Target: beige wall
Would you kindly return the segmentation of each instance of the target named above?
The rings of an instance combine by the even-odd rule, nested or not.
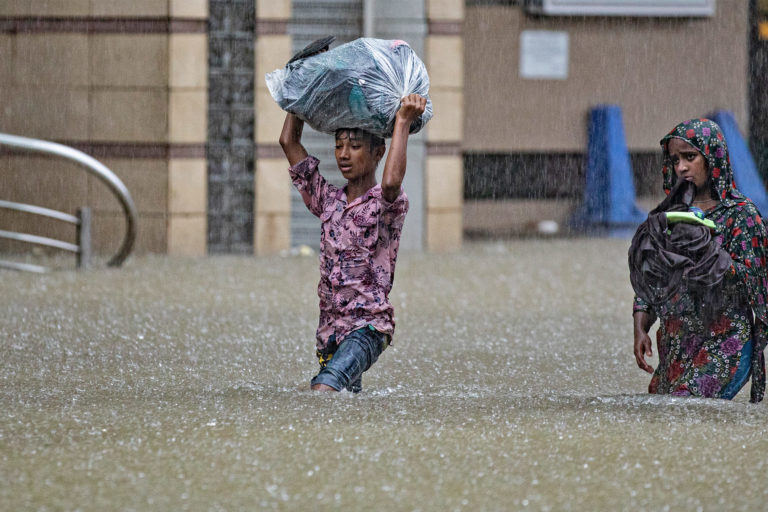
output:
[[[425,42],[425,63],[430,76],[430,97],[433,103],[434,117],[426,127],[427,149],[424,173],[425,197],[425,247],[431,251],[459,250],[463,242],[462,210],[463,206],[463,159],[461,153],[465,116],[464,81],[465,74],[463,28],[465,12],[463,0],[426,0],[428,32]]]
[[[276,253],[288,249],[291,243],[291,184],[287,169],[287,163],[277,143],[283,124],[285,114],[271,98],[264,79],[266,73],[284,66],[292,54],[292,38],[287,32],[287,25],[292,15],[291,0],[256,0],[257,25],[265,25],[269,27],[262,33],[258,32],[254,55],[255,61],[255,127],[254,136],[257,152],[254,174],[254,252],[259,255]]]
[[[73,144],[94,142],[107,143],[163,143],[167,142],[168,94],[167,35],[153,35],[53,33],[43,32],[6,35],[13,50],[5,63],[12,71],[0,86],[5,108],[0,109],[0,125],[6,133]],[[11,176],[8,168],[2,169],[2,198],[57,209],[73,214],[78,206],[91,206],[93,210],[93,239],[95,252],[110,252],[118,247],[124,232],[120,206],[103,187],[79,168],[50,158],[40,159],[19,157],[10,159],[15,173]],[[124,182],[134,198],[139,214],[139,227],[136,248],[137,252],[165,252],[167,247],[164,233],[167,183],[167,162],[163,160],[110,159],[100,155],[99,160],[113,170]],[[44,228],[37,217],[16,215],[12,224],[7,224],[8,212],[0,211],[0,222],[6,229],[42,234],[53,236],[58,225],[61,238],[75,232],[66,225],[54,224]],[[92,182],[85,190],[73,185],[82,182]]]
[[[208,0],[3,0],[0,4],[0,16],[109,16],[132,17],[147,17],[168,16],[188,18],[201,18],[207,16],[208,6]]]
[[[94,156],[120,177],[132,195],[138,211],[138,234],[134,251],[186,254],[205,254],[206,245],[207,173],[203,151],[207,136],[207,38],[203,26],[208,15],[207,0],[7,0],[0,3],[0,17],[5,17],[6,24],[19,23],[20,29],[0,32],[0,97],[4,98],[0,114],[0,131],[98,149]],[[0,161],[0,198],[54,208],[73,213],[80,205],[93,208],[93,241],[96,252],[110,253],[118,248],[125,231],[121,207],[104,185],[77,166],[49,158],[7,155]],[[74,240],[74,228],[0,210],[0,228]],[[192,33],[167,29],[169,16],[199,21]]]
[[[478,6],[468,7],[465,22],[465,113],[464,150],[488,152],[583,151],[586,143],[586,115],[591,106],[602,103],[616,103],[622,107],[629,150],[656,151],[660,137],[679,122],[721,108],[733,110],[743,130],[747,125],[748,1],[719,0],[715,17],[700,19],[528,17],[520,7]],[[567,32],[570,37],[570,65],[568,80],[525,80],[519,77],[519,37],[522,30],[554,30]]]
[[[167,139],[170,146],[188,144],[202,147],[207,141],[208,117],[208,36],[201,33],[176,33],[168,35],[168,126]],[[172,158],[168,159],[167,190],[167,253],[177,255],[201,256],[207,254],[207,162],[203,154],[196,157]]]

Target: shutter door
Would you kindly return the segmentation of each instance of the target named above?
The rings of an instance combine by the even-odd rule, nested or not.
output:
[[[358,38],[362,33],[362,0],[293,0],[293,18],[288,31],[292,35],[294,54],[316,39],[329,35],[337,37],[333,47]],[[320,220],[308,211],[297,191],[292,188],[291,205],[291,246],[303,245],[318,248],[320,237]],[[333,136],[317,132],[305,125],[302,142],[308,152],[320,159],[320,171],[330,182],[340,186],[345,182],[335,163]]]

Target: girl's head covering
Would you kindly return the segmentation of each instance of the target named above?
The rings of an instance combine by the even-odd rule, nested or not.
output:
[[[683,140],[699,151],[706,158],[714,194],[729,207],[733,200],[743,201],[744,197],[736,188],[725,139],[719,126],[713,121],[703,118],[687,120],[679,124],[660,141],[664,158],[664,162],[662,170],[664,191],[668,195],[678,179],[669,160],[668,145],[670,139],[675,138]]]
[[[747,218],[743,226],[736,225],[730,232],[731,241],[722,248],[729,251],[735,266],[737,261],[741,270],[734,272],[742,282],[742,288],[748,298],[757,320],[753,334],[756,342],[753,349],[751,367],[752,375],[751,402],[761,401],[765,391],[766,381],[763,350],[768,342],[768,274],[766,264],[766,249],[761,242],[768,236],[759,213],[751,202],[736,189],[725,139],[719,126],[709,119],[699,118],[680,123],[660,141],[665,161],[662,171],[665,192],[669,194],[677,178],[669,161],[668,144],[670,139],[677,138],[686,142],[696,149],[706,158],[713,191],[721,200],[715,211],[716,222],[724,232],[739,215],[744,216],[740,209],[745,209]],[[746,238],[742,230],[749,231],[750,236]],[[733,206],[738,207],[732,213],[728,213]],[[722,240],[725,235],[721,233],[718,237]]]

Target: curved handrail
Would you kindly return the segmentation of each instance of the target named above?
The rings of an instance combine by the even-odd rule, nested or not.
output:
[[[0,230],[0,237],[13,240],[52,247],[77,254],[81,251],[79,245],[47,237],[22,233]]]
[[[24,213],[28,213],[43,216],[72,224],[78,225],[80,222],[79,217],[55,210],[28,204],[17,203],[9,201],[0,200],[0,208],[12,210]]]
[[[120,179],[107,167],[92,157],[78,150],[68,146],[48,141],[0,133],[0,146],[3,145],[24,150],[58,156],[72,161],[82,166],[101,180],[115,195],[121,204],[126,217],[126,232],[120,248],[108,263],[109,266],[120,266],[130,253],[133,247],[136,238],[137,220],[137,215],[135,206],[128,190]]]

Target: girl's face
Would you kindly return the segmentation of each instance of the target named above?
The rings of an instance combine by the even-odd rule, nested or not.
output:
[[[673,168],[677,178],[692,181],[698,190],[706,190],[710,182],[707,162],[703,155],[695,148],[685,141],[678,138],[671,138],[667,145],[669,163]]]

